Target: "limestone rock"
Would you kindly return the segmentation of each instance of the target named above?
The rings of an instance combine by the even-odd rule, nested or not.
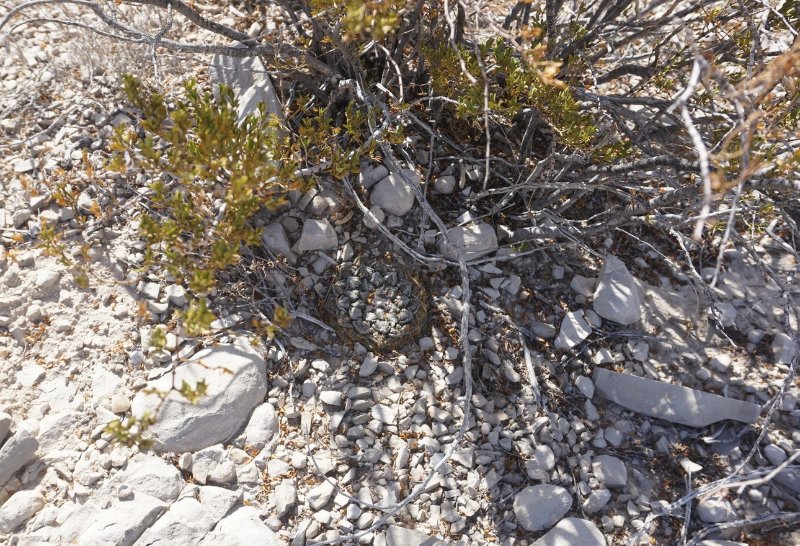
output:
[[[559,334],[556,338],[554,345],[557,349],[565,351],[573,348],[590,336],[592,332],[592,328],[585,319],[582,311],[574,311],[566,314],[562,321]]]
[[[513,505],[517,523],[524,529],[528,531],[539,531],[549,528],[562,518],[569,511],[573,501],[571,496],[567,490],[558,486],[547,484],[525,487],[516,495]]]
[[[254,407],[263,401],[267,390],[267,380],[264,360],[251,349],[245,350],[239,346],[220,344],[199,352],[190,360],[178,366],[174,374],[168,374],[148,384],[149,388],[168,393],[162,404],[159,396],[140,392],[133,400],[131,413],[140,417],[147,411],[156,414],[156,423],[148,429],[155,441],[155,448],[162,452],[181,452],[196,451],[217,443],[225,442],[242,428]],[[184,381],[193,386],[202,380],[206,385],[206,393],[194,404],[175,391],[169,391],[174,382],[179,386]]]
[[[484,223],[478,223],[465,226],[459,226],[448,230],[448,237],[453,245],[449,244],[443,238],[439,245],[439,251],[446,258],[450,260],[457,260],[457,248],[462,250],[467,261],[477,258],[492,252],[498,249],[497,237],[494,228],[488,224]]]
[[[415,200],[415,196],[413,190],[403,179],[400,175],[393,173],[379,182],[372,190],[371,197],[371,204],[380,208],[387,213],[397,216],[403,216],[409,212],[413,207]],[[403,172],[410,179],[413,184],[419,185],[421,180],[419,175],[414,171],[406,168]]]
[[[309,219],[304,222],[300,238],[292,249],[299,253],[310,251],[335,249],[338,245],[338,237],[333,227],[327,219]]]
[[[565,518],[546,534],[531,545],[534,546],[606,546],[606,541],[603,535],[592,522],[578,518]]]
[[[635,279],[629,272],[624,263],[614,256],[608,256],[600,272],[597,288],[594,293],[593,307],[595,312],[602,317],[617,323],[626,325],[639,321],[641,316],[641,301]]]
[[[614,372],[600,368],[596,368],[593,375],[596,393],[632,411],[671,422],[696,427],[704,427],[712,423],[727,419],[748,423],[755,423],[760,413],[760,406],[752,403],[736,400],[689,388],[626,374]]]
[[[20,430],[5,442],[0,450],[0,486],[4,484],[21,468],[33,459],[39,446],[38,442],[34,436],[27,430]]]

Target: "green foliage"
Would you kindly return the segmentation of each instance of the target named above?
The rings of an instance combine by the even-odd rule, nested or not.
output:
[[[145,436],[146,431],[151,425],[155,423],[155,417],[146,412],[141,418],[130,416],[125,419],[124,423],[118,419],[112,421],[107,424],[104,431],[112,436],[112,441],[131,447],[135,445],[142,449],[147,449],[153,446],[153,440]]]
[[[405,0],[347,0],[343,2],[339,0],[311,0],[312,12],[318,16],[323,13],[328,17],[333,16],[338,17],[342,35],[346,41],[353,41],[357,39],[370,39],[381,41],[390,36],[397,30],[402,16],[402,11],[409,2]]]
[[[538,110],[558,134],[560,141],[569,148],[580,150],[588,149],[597,131],[596,122],[589,114],[583,113],[568,87],[550,77],[548,72],[526,63],[514,50],[500,38],[492,38],[479,47],[480,58],[473,52],[462,46],[457,51],[444,42],[423,46],[423,50],[431,76],[432,89],[436,95],[446,96],[458,101],[454,109],[456,117],[469,121],[476,127],[480,127],[484,110],[484,83],[481,70],[481,62],[487,74],[488,106],[497,123],[509,124],[512,118],[524,109],[532,107]],[[473,76],[474,81],[462,70],[459,57],[463,60],[467,72]]]
[[[140,232],[146,242],[145,265],[163,265],[179,282],[187,285],[199,301],[192,301],[184,316],[189,333],[200,333],[207,330],[214,318],[204,298],[215,286],[217,273],[239,261],[241,245],[253,245],[260,242],[260,231],[252,225],[252,217],[262,209],[273,210],[285,203],[287,192],[294,190],[304,191],[309,183],[295,175],[298,165],[293,159],[296,148],[276,117],[267,114],[263,107],[237,122],[237,102],[231,89],[221,85],[216,96],[190,80],[185,85],[185,98],[170,108],[160,93],[146,93],[137,79],[126,75],[124,85],[127,98],[142,111],[141,134],[121,127],[116,131],[112,149],[115,153],[109,166],[121,172],[127,171],[126,155],[152,178],[149,210],[140,217]],[[317,143],[309,140],[305,146],[314,147]]]

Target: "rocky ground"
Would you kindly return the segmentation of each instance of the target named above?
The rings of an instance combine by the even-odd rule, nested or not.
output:
[[[3,44],[7,53],[0,69],[1,109],[0,218],[0,542],[11,544],[197,545],[355,543],[393,546],[443,544],[561,545],[678,544],[686,537],[699,544],[799,544],[800,470],[793,463],[800,445],[796,382],[779,398],[795,349],[785,326],[782,294],[758,263],[785,276],[799,265],[769,238],[753,241],[752,251],[730,250],[713,289],[676,264],[679,253],[614,233],[604,240],[603,256],[574,244],[520,247],[506,228],[473,218],[469,209],[444,206],[451,237],[469,257],[471,374],[465,376],[458,334],[464,288],[453,266],[420,264],[385,236],[378,223],[419,254],[454,257],[401,178],[380,164],[364,164],[352,196],[333,180],[293,200],[293,205],[263,219],[263,248],[252,250],[248,291],[219,293],[213,336],[187,338],[169,320],[186,302],[185,290],[163,274],[144,273],[135,217],[146,199],[145,180],[105,171],[110,131],[136,117],[119,92],[119,65],[150,71],[148,54],[49,23],[20,29]],[[250,329],[262,284],[291,304],[294,322],[270,343]],[[159,412],[150,451],[115,443],[105,428],[110,421],[142,415],[147,408]],[[442,162],[428,188],[431,204],[461,203],[475,174]],[[194,405],[173,391],[163,402],[153,391],[204,379],[209,391]],[[163,74],[206,74],[204,63],[167,58],[160,67]],[[44,252],[41,229],[56,224],[66,244]],[[416,181],[427,166],[427,151],[419,142],[407,174]],[[168,330],[164,349],[149,346],[156,328]],[[702,301],[710,293],[716,311],[706,314]],[[726,487],[721,481],[736,468],[741,471]],[[713,267],[695,272],[709,282]]]

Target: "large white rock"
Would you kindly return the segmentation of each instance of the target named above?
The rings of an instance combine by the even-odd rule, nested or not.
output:
[[[161,452],[189,452],[227,441],[243,427],[254,407],[263,401],[267,391],[267,382],[265,362],[251,347],[246,350],[240,346],[219,344],[201,351],[190,360],[178,366],[173,374],[168,374],[148,384],[148,388],[168,393],[163,401],[158,395],[141,392],[134,398],[131,408],[133,415],[140,417],[148,412],[156,417],[156,422],[148,431],[155,441],[154,447]],[[177,392],[169,390],[173,384],[179,387],[185,381],[192,386],[203,380],[206,385],[206,393],[194,405]]]
[[[300,239],[297,242],[293,248],[294,251],[299,253],[318,250],[330,250],[335,249],[338,245],[338,237],[333,227],[327,219],[309,219],[304,222]]]
[[[140,454],[129,460],[126,467],[111,478],[97,494],[96,499],[101,505],[104,501],[104,495],[111,496],[120,486],[125,485],[134,491],[155,497],[168,504],[177,498],[185,484],[177,468],[157,456]]]
[[[622,261],[613,256],[608,256],[600,272],[597,287],[594,293],[593,307],[595,312],[602,317],[617,323],[626,325],[639,321],[641,316],[641,303],[637,285],[635,280]]]
[[[102,509],[89,521],[89,525],[80,535],[76,544],[80,546],[131,546],[161,514],[166,509],[167,505],[159,499],[145,494],[137,493],[124,500],[113,499],[108,506]]]
[[[727,419],[748,423],[756,423],[761,410],[760,405],[732,399],[681,386],[621,373],[614,372],[600,368],[595,368],[593,375],[596,393],[632,411],[671,422],[696,427],[703,427],[716,422]]]
[[[19,430],[9,439],[5,442],[0,450],[0,486],[4,485],[18,470],[33,459],[37,451],[39,445],[35,437],[28,430]]]
[[[543,484],[525,488],[516,495],[513,505],[515,516],[518,524],[527,531],[539,531],[549,528],[562,518],[570,509],[573,499],[567,490],[561,487],[549,484]]]
[[[554,343],[555,348],[562,350],[569,350],[576,346],[591,335],[592,331],[592,326],[585,320],[583,311],[576,311],[572,312],[568,312],[562,320],[560,331]]]
[[[496,234],[494,228],[488,224],[482,222],[465,226],[458,226],[448,230],[448,237],[453,245],[449,244],[443,237],[439,245],[439,251],[446,258],[452,260],[457,260],[457,247],[463,251],[465,259],[469,261],[492,252],[498,249],[498,243]]]
[[[282,540],[261,521],[257,510],[250,506],[242,506],[233,511],[219,522],[211,533],[207,534],[198,546],[250,546],[256,544],[260,546],[285,546],[286,542]]]
[[[225,55],[214,55],[209,71],[210,80],[215,86],[219,83],[223,83],[231,87],[238,102],[238,121],[240,122],[248,115],[257,111],[258,104],[264,103],[267,112],[278,117],[282,122],[284,118],[281,104],[275,92],[267,69],[262,60],[256,56],[239,58]],[[232,47],[241,48],[246,47],[243,43],[234,42]]]
[[[228,512],[242,498],[242,491],[236,492],[221,488],[210,486],[198,487],[190,485],[185,489],[193,488],[197,496],[184,496],[170,506],[168,511],[140,536],[134,546],[196,546],[203,538]]]
[[[403,216],[409,212],[413,207],[415,200],[415,196],[413,190],[403,179],[399,174],[393,173],[383,179],[372,189],[371,198],[372,205],[379,207],[384,211],[395,216]],[[420,186],[421,178],[415,171],[406,168],[404,172],[414,185]]]
[[[590,521],[578,518],[565,518],[546,534],[532,544],[532,546],[606,546],[606,541],[603,535],[595,525]]]
[[[0,508],[0,532],[5,533],[10,533],[29,519],[43,507],[44,501],[40,492],[36,490],[28,490],[14,493],[9,499],[4,502]]]

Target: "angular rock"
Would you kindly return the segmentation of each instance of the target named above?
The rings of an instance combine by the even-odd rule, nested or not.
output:
[[[782,332],[775,335],[773,342],[771,346],[776,363],[789,365],[791,363],[796,351],[794,343],[792,339],[788,334]]]
[[[235,465],[230,459],[225,449],[220,443],[201,450],[194,454],[192,459],[191,470],[193,476],[196,482],[202,484],[210,483],[227,484],[234,482],[236,478]]]
[[[143,533],[135,543],[135,546],[196,546],[203,538],[216,524],[218,520],[210,516],[199,501],[193,498],[182,498],[170,506],[168,511]]]
[[[261,59],[257,56],[240,58],[223,55],[215,55],[212,60],[209,72],[210,79],[213,84],[223,83],[231,87],[238,101],[238,121],[241,122],[245,116],[256,112],[260,103],[265,104],[266,112],[284,121],[282,105],[274,90],[268,71]],[[247,46],[239,42],[234,42],[233,47],[242,48]]]
[[[734,519],[736,514],[730,502],[725,499],[717,497],[711,497],[700,501],[697,505],[696,510],[698,517],[703,521],[709,523],[722,523]]]
[[[271,251],[277,255],[281,255],[287,258],[291,263],[295,263],[297,257],[291,250],[291,245],[283,227],[279,222],[273,222],[262,229],[262,240],[264,245]]]
[[[394,525],[390,525],[386,531],[386,546],[448,546],[450,543],[444,541],[424,534],[418,531]]]
[[[362,170],[359,176],[359,182],[365,189],[369,189],[375,184],[389,175],[388,169],[383,165],[380,164],[375,166],[369,165],[362,166]]]
[[[608,545],[603,535],[597,527],[590,521],[578,518],[565,518],[559,522],[556,526],[543,536],[532,544],[532,546],[605,546]]]
[[[525,487],[516,495],[513,505],[515,516],[518,524],[527,531],[539,531],[549,528],[562,518],[569,510],[573,501],[571,496],[567,490],[558,486],[547,484]]]
[[[608,256],[600,272],[597,287],[594,293],[593,309],[599,316],[617,323],[626,325],[639,321],[641,316],[641,302],[639,292],[634,278],[629,272],[624,263],[614,256]]]
[[[411,210],[415,202],[415,196],[413,190],[403,179],[399,174],[393,173],[380,181],[372,190],[370,201],[372,205],[380,207],[383,211],[396,216],[403,216]],[[413,184],[419,185],[421,181],[420,177],[415,171],[408,169],[404,169],[403,172]]]
[[[124,500],[113,500],[108,507],[100,510],[81,533],[77,541],[77,546],[93,546],[104,545],[127,546],[134,544],[147,528],[151,526],[167,507],[160,499],[140,493],[136,493]]]
[[[39,446],[38,442],[34,436],[27,430],[20,430],[5,442],[0,450],[0,486],[4,485],[18,470],[33,459]]]
[[[335,491],[335,487],[331,483],[326,480],[321,483],[310,490],[308,492],[306,496],[306,501],[313,510],[318,510],[323,508],[328,502]]]
[[[205,536],[198,546],[249,546],[257,544],[261,546],[285,546],[286,542],[282,540],[261,521],[257,510],[250,506],[243,506],[234,510],[224,518],[215,526],[213,531]]]
[[[756,423],[762,407],[753,403],[735,400],[689,388],[626,374],[614,372],[600,368],[595,368],[593,375],[596,393],[632,411],[671,422],[694,427],[704,427],[712,423],[727,419],[748,423]]]
[[[219,344],[199,352],[190,360],[176,367],[174,374],[168,374],[148,384],[149,388],[169,393],[162,402],[158,395],[139,392],[132,402],[132,413],[139,418],[146,412],[156,415],[156,422],[148,431],[155,441],[154,447],[161,452],[189,452],[227,441],[241,429],[254,407],[263,401],[267,391],[267,380],[264,360],[251,349],[246,350],[240,346]],[[202,380],[206,385],[206,392],[194,405],[179,393],[170,390],[173,383],[180,386],[184,380],[192,387]]]
[[[166,503],[170,503],[177,498],[185,484],[177,468],[158,457],[151,455],[139,454],[129,460],[125,469],[114,475],[103,487],[99,493],[99,497],[108,496],[122,484],[136,492],[155,497]]]
[[[576,346],[591,335],[592,328],[585,319],[582,311],[575,311],[573,312],[568,312],[562,320],[560,331],[554,343],[555,348],[565,351],[569,350]]]
[[[274,500],[278,517],[282,518],[286,516],[297,501],[297,494],[296,490],[291,479],[284,479],[275,489],[275,493]]]
[[[627,483],[627,469],[623,461],[615,457],[608,455],[601,455],[594,458],[592,462],[592,467],[594,475],[608,488],[623,488]]]
[[[327,219],[309,219],[304,222],[300,239],[296,243],[293,250],[299,253],[310,251],[335,249],[338,245],[338,237],[333,227]]]
[[[439,244],[439,251],[446,259],[453,260],[457,260],[457,247],[463,251],[465,260],[469,261],[495,251],[499,248],[496,234],[494,228],[488,224],[482,222],[463,226],[458,226],[448,230],[448,237],[452,244],[450,244],[443,238]]]
[[[40,492],[35,490],[27,490],[14,493],[9,499],[4,502],[0,508],[0,532],[5,533],[10,533],[15,529],[24,523],[39,511],[44,505],[44,500]]]
[[[592,514],[597,512],[603,508],[608,503],[611,498],[611,494],[608,489],[602,488],[604,489],[593,490],[581,505],[583,510],[586,514]]]
[[[445,175],[447,176],[442,176],[435,179],[433,184],[434,192],[440,194],[450,194],[454,191],[456,183],[455,177],[451,175]]]
[[[265,403],[258,406],[253,412],[249,420],[244,432],[245,441],[247,445],[260,450],[266,445],[278,434],[279,428],[278,416],[274,407],[270,403]]]
[[[533,457],[525,463],[526,472],[529,478],[544,481],[549,478],[549,473],[554,467],[556,462],[556,458],[552,449],[546,445],[539,445],[534,450]]]

